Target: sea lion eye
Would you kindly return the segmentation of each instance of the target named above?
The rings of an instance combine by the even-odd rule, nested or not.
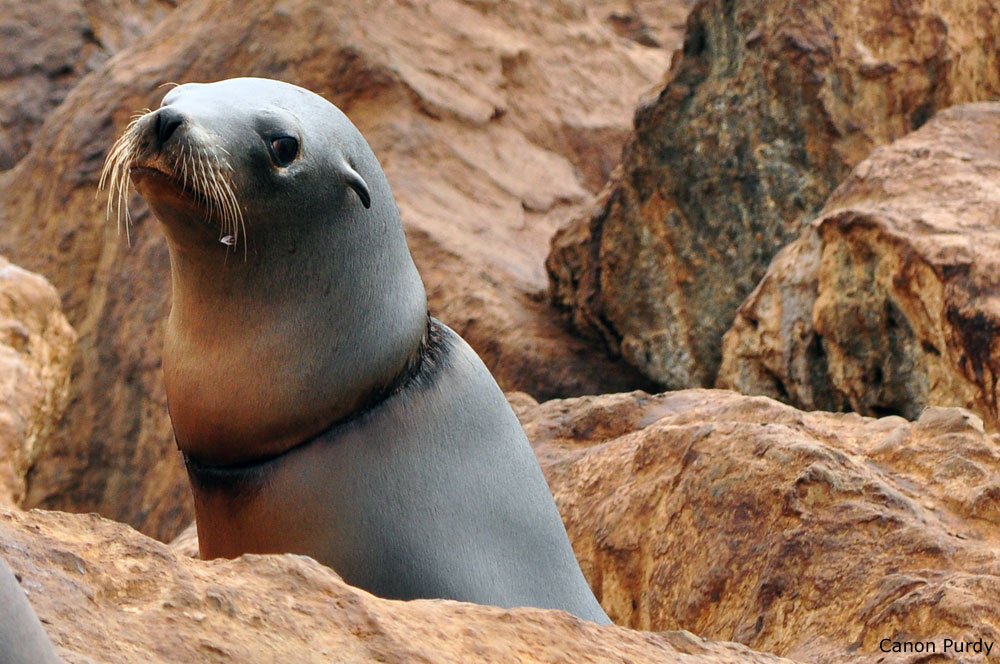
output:
[[[269,140],[269,145],[271,153],[272,159],[277,166],[286,166],[292,162],[297,156],[299,148],[299,144],[297,139],[291,136],[284,135],[273,137]]]

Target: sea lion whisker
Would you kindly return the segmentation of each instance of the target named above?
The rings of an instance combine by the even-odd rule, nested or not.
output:
[[[207,207],[208,218],[211,218],[214,212],[212,202],[205,192],[208,184],[208,179],[206,173],[206,167],[202,151],[199,147],[197,151],[195,180],[194,178],[196,194]]]
[[[187,176],[188,178],[187,159],[186,153],[187,147],[182,144],[179,162],[180,162],[182,185],[182,189],[187,189]]]
[[[229,213],[233,222],[233,230],[235,237],[239,240],[241,230],[244,242],[246,242],[245,226],[243,220],[239,202],[232,187],[230,178],[225,173],[221,173],[221,193],[229,208]],[[232,168],[227,161],[224,165],[232,172]]]
[[[245,224],[239,202],[228,178],[223,176],[222,181],[222,198],[226,200],[230,210],[230,214],[233,221],[233,233],[235,240],[234,244],[239,241],[241,229],[242,233],[244,248],[244,261],[246,261],[248,256],[247,240]],[[226,166],[232,170],[232,167],[226,162]]]
[[[226,172],[235,172],[228,160],[219,156],[217,150],[224,152],[229,155],[228,151],[220,146],[212,146],[212,150],[210,155],[208,171],[210,178],[209,194],[218,205],[223,231],[222,242],[228,246],[234,246],[239,240],[241,226],[245,230],[239,205]],[[245,259],[246,260],[246,245],[244,245]],[[226,242],[231,238],[232,242]]]
[[[218,156],[212,151],[209,173],[210,179],[210,193],[216,205],[218,212],[221,226],[224,230],[223,242],[227,247],[231,246],[225,238],[232,238],[234,246],[237,240],[237,232],[231,208],[223,187],[223,177],[219,165]]]
[[[170,177],[176,180],[179,175],[178,168],[179,170],[179,165],[180,159],[174,159],[170,164]]]
[[[212,197],[216,201],[219,211],[220,225],[228,235],[232,233],[230,214],[227,201],[224,198],[221,189],[221,185],[215,168],[213,167],[210,173],[211,177],[211,185],[210,189]]]
[[[212,182],[212,196],[216,199],[220,213],[221,225],[231,233],[234,233],[232,226],[231,212],[228,207],[228,202],[225,198],[222,189],[217,164],[213,163],[211,172]]]
[[[190,186],[192,190],[197,189],[197,167],[196,154],[193,147],[189,147],[185,159],[185,166],[188,172],[190,180]]]
[[[229,230],[229,225],[224,203],[220,197],[217,167],[217,157],[213,151],[210,153],[206,153],[207,171],[208,180],[207,185],[208,192],[213,200],[215,207],[218,212],[220,222],[225,230]]]
[[[129,179],[131,164],[137,151],[137,135],[136,126],[143,115],[134,115],[122,135],[113,145],[102,169],[98,187],[98,191],[104,190],[105,185],[110,185],[106,210],[106,215],[109,220],[114,210],[118,232],[121,232],[122,220],[124,216],[127,241],[130,245],[130,233],[129,228],[131,224],[130,213],[128,205],[128,196],[130,192]]]
[[[202,146],[196,146],[192,151],[191,165],[193,187],[195,196],[206,206],[208,219],[214,218],[220,225],[220,241],[228,245],[224,239],[230,235],[233,226],[224,196],[221,191],[217,163],[218,159],[214,152],[207,149]]]

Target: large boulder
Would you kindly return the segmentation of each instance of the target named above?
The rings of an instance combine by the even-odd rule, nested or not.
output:
[[[534,403],[524,397],[513,401],[545,470],[583,568],[608,614],[616,623],[649,630],[685,629],[709,639],[735,640],[752,648],[807,662],[995,662],[1000,639],[1000,436],[984,434],[982,419],[960,408],[929,408],[915,424],[894,416],[874,420],[854,414],[806,413],[764,397],[749,397],[721,390],[688,390],[653,396],[640,392]],[[958,641],[992,645],[989,661],[983,652],[956,652]],[[929,660],[911,650],[913,642],[934,642],[937,656]],[[893,654],[894,643],[910,643],[910,653]]]
[[[668,52],[619,36],[607,21],[607,2],[592,14],[583,0],[488,3],[469,0],[328,3],[317,0],[188,0],[136,43],[83,80],[46,122],[27,157],[0,178],[0,251],[52,280],[81,339],[70,407],[51,455],[37,460],[26,505],[100,512],[167,539],[192,518],[192,510],[180,459],[174,448],[160,375],[161,326],[169,306],[169,266],[163,239],[141,199],[133,198],[129,247],[105,218],[104,201],[94,197],[104,155],[135,111],[159,104],[164,83],[254,75],[282,78],[322,93],[350,114],[373,145],[395,191],[416,261],[428,286],[431,311],[468,338],[507,389],[524,389],[541,398],[621,389],[643,381],[635,370],[565,330],[545,301],[544,254],[556,226],[579,214],[615,164],[638,94],[662,75]]]
[[[466,663],[631,662],[635,664],[793,664],[733,643],[709,642],[685,632],[654,634],[585,622],[560,611],[533,609],[508,610],[444,600],[398,601],[380,599],[346,584],[331,570],[304,556],[245,556],[235,560],[200,561],[187,558],[125,526],[93,515],[0,510],[0,554],[15,572],[61,657],[69,664],[104,664],[190,662],[238,662],[242,664],[355,662],[362,663]]]
[[[58,294],[53,286],[41,276],[22,269],[0,256],[0,505],[20,505],[25,499],[28,475],[38,458],[47,450],[51,434],[65,410],[69,399],[71,366],[76,339],[75,333],[62,312]]]
[[[726,335],[719,385],[752,394],[765,394],[807,409],[851,410],[872,415],[898,414],[914,420],[928,404],[961,406],[977,412],[992,430],[998,427],[997,383],[1000,372],[1000,196],[1000,103],[982,103],[949,108],[912,134],[872,153],[829,199],[818,220],[776,258],[760,284],[741,307],[731,330]]]
[[[956,103],[989,99],[1000,94],[1000,7],[992,0],[863,0],[804,2],[796,0],[706,0],[690,16],[683,49],[675,56],[667,83],[658,96],[639,107],[621,166],[594,212],[577,219],[554,238],[548,262],[553,300],[565,309],[578,330],[603,342],[660,384],[670,387],[713,385],[721,359],[721,340],[742,302],[760,280],[778,250],[797,237],[818,212],[829,194],[874,147],[891,142],[923,124],[936,110]]]

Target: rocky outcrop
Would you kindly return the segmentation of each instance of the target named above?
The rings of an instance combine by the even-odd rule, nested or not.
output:
[[[939,661],[986,663],[1000,652],[1000,483],[1000,436],[985,434],[981,418],[960,408],[929,408],[915,424],[894,416],[874,420],[854,414],[806,413],[763,397],[748,397],[722,390],[690,390],[656,395],[639,392],[537,403],[525,393],[509,397],[533,444],[556,499],[583,570],[607,612],[617,624],[653,631],[683,629],[712,640],[731,640],[802,662],[874,664],[922,661],[919,653],[892,653],[893,643],[934,642]],[[197,556],[196,535],[192,529],[170,547],[178,555]],[[982,651],[957,652],[956,642],[991,644],[990,659]]]
[[[180,0],[155,0],[140,2],[125,0],[0,0],[0,35],[4,55],[0,68],[0,158],[0,171],[10,168],[26,154],[34,136],[50,112],[60,104],[72,88],[85,74],[100,68],[109,57],[129,45],[178,4]]]
[[[174,554],[169,548],[125,526],[98,517],[36,511],[13,512],[0,508],[0,556],[10,563],[62,658],[69,664],[97,663],[238,662],[245,664],[281,662],[438,663],[490,662],[494,663],[607,662],[709,664],[791,664],[786,660],[753,651],[734,643],[707,642],[687,632],[653,634],[583,622],[563,612],[534,609],[509,610],[442,600],[404,602],[380,599],[344,583],[334,572],[303,556],[245,556],[237,560],[199,561]]]
[[[918,131],[877,151],[857,168],[829,200],[818,220],[776,258],[762,281],[740,309],[732,329],[726,335],[719,384],[748,393],[770,395],[806,409],[849,409],[868,414],[898,414],[913,419],[930,404],[962,406],[978,413],[992,430],[998,427],[997,386],[1000,363],[1000,241],[997,231],[1000,206],[1000,103],[981,103],[947,109]]]
[[[996,661],[1000,638],[1000,435],[985,435],[981,419],[962,409],[930,408],[914,424],[895,416],[874,420],[854,414],[805,413],[763,397],[745,397],[728,391],[691,390],[652,396],[640,392],[537,403],[521,397],[513,403],[540,457],[584,571],[614,622],[648,630],[685,629],[707,638],[729,640],[804,662],[987,662],[983,653],[944,650],[945,640],[993,643],[990,661]],[[936,656],[885,653],[880,650],[905,641],[935,642]]]
[[[0,505],[18,505],[25,499],[27,476],[39,456],[46,449],[53,430],[66,408],[69,395],[71,366],[76,336],[62,312],[57,292],[44,278],[20,268],[0,256]]]
[[[665,89],[636,112],[634,133],[625,148],[621,172],[612,181],[595,213],[578,219],[554,238],[548,262],[552,299],[568,311],[574,325],[586,335],[600,339],[651,378],[668,387],[712,385],[721,359],[721,340],[742,301],[758,283],[778,250],[796,237],[820,209],[830,192],[875,146],[886,144],[923,124],[938,109],[962,102],[990,99],[1000,93],[1000,48],[994,36],[1000,28],[1000,8],[988,0],[886,0],[804,3],[788,0],[710,0],[700,3],[691,15],[682,51],[675,56]]]
[[[81,339],[71,405],[51,456],[37,461],[26,505],[100,512],[167,539],[193,515],[183,470],[173,444],[160,375],[161,326],[168,307],[168,261],[161,234],[139,197],[132,201],[131,247],[105,219],[104,200],[95,200],[97,176],[107,151],[134,111],[159,104],[165,82],[208,80],[249,74],[282,78],[321,92],[348,112],[376,149],[394,189],[418,266],[427,283],[432,312],[462,333],[483,356],[504,387],[528,390],[539,398],[622,389],[643,381],[639,373],[565,330],[545,303],[544,253],[553,229],[581,211],[615,165],[638,94],[662,75],[668,54],[621,36],[583,1],[486,3],[470,1],[363,2],[188,0],[141,40],[82,81],[50,117],[27,157],[0,179],[0,250],[52,280]],[[651,25],[656,14],[640,14]]]

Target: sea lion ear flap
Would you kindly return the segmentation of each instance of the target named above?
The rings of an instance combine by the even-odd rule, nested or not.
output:
[[[360,174],[349,165],[346,161],[343,166],[344,175],[346,183],[356,192],[365,208],[368,209],[371,205],[371,195],[367,184]]]

